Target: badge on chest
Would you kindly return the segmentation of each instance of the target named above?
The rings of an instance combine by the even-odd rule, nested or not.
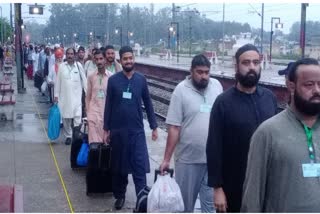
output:
[[[104,90],[100,89],[102,90],[99,90],[97,94],[97,98],[103,99],[105,97],[105,93]]]
[[[132,93],[130,92],[123,92],[122,97],[122,98],[127,99],[131,99],[132,97]]]
[[[200,107],[200,112],[203,113],[210,113],[211,111],[211,106],[207,104],[201,104]]]
[[[303,176],[304,177],[320,177],[320,163],[310,163],[306,164],[302,164]]]

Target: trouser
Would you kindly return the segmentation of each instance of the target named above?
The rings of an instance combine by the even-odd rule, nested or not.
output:
[[[64,131],[64,134],[66,138],[72,138],[72,123],[73,121],[73,126],[76,127],[80,125],[81,123],[81,116],[77,116],[73,118],[62,118]]]
[[[98,120],[88,120],[88,137],[89,143],[98,142],[103,142],[103,133],[104,135],[103,125],[104,125],[102,120],[96,119]]]
[[[207,185],[208,181],[207,164],[187,164],[175,162],[175,178],[180,188],[182,195],[184,203],[185,208],[184,212],[193,212],[195,204],[198,194],[200,195],[200,199],[201,209],[202,212],[215,212],[213,201],[213,189]]]
[[[50,103],[53,103],[54,101],[54,85],[50,84],[48,84],[48,91]]]
[[[112,184],[113,192],[114,196],[116,199],[125,198],[126,190],[128,182],[128,175],[123,175],[117,174],[119,175],[113,175]],[[137,170],[135,170],[132,174],[133,179],[135,187],[136,195],[146,186],[146,174],[141,172],[137,172]]]
[[[4,62],[3,58],[0,58],[0,70],[2,71],[3,70],[3,66]]]

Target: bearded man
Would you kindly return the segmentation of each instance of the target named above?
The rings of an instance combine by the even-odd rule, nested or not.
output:
[[[123,207],[125,200],[126,189],[128,182],[128,174],[132,174],[133,180],[135,185],[136,195],[146,186],[146,173],[150,173],[150,166],[144,128],[142,109],[141,106],[143,101],[146,111],[150,128],[152,130],[152,140],[156,140],[158,136],[157,129],[157,124],[147,84],[146,78],[141,74],[134,70],[134,57],[132,48],[128,46],[124,46],[119,50],[120,61],[123,71],[116,73],[109,78],[108,82],[104,116],[104,142],[109,143],[112,149],[111,163],[113,174],[113,194],[116,199],[114,207],[118,210]]]
[[[115,55],[114,47],[112,45],[108,45],[105,47],[106,65],[106,69],[109,71],[113,74],[117,72],[122,71],[122,67],[117,61]]]
[[[218,212],[240,212],[242,194],[242,190],[247,164],[247,158],[251,136],[260,124],[277,113],[277,103],[276,98],[271,91],[257,85],[261,74],[261,69],[259,53],[256,47],[250,44],[246,44],[238,49],[235,56],[236,60],[236,75],[235,73],[236,82],[235,86],[227,90],[217,97],[211,111],[209,129],[206,149],[208,170],[208,185],[214,188],[214,194],[213,198],[215,207]]]
[[[193,213],[195,204],[199,194],[200,198],[201,212],[212,213],[215,211],[213,205],[213,189],[207,186],[207,180],[208,177],[206,159],[206,143],[208,135],[209,119],[211,108],[217,96],[223,92],[223,88],[219,81],[210,77],[210,72],[211,62],[203,55],[196,55],[193,59],[191,63],[190,75],[183,81],[179,83],[172,94],[166,120],[168,127],[168,131],[167,142],[163,161],[159,168],[162,173],[169,168],[170,160],[174,152],[174,158],[175,178],[180,188],[184,204],[185,212]]]
[[[251,142],[248,159],[248,165],[244,187],[244,191],[241,212],[298,212],[308,213],[320,211],[320,202],[319,204],[320,190],[319,182],[320,174],[320,122],[319,118],[320,112],[320,67],[317,59],[307,58],[296,61],[290,69],[288,75],[287,87],[291,95],[291,101],[287,109],[266,121],[259,127],[252,137]]]

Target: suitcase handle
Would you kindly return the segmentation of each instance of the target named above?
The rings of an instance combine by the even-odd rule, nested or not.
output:
[[[174,171],[174,169],[169,169],[171,168],[163,170],[165,171],[165,172],[170,174],[170,177],[173,177]],[[161,175],[161,171],[158,169],[155,170],[155,174],[154,183],[157,179],[158,175]]]
[[[83,119],[83,121],[81,125],[81,126],[85,127],[83,128],[83,132],[82,132],[80,127],[80,130],[81,134],[87,134],[87,132],[88,124],[86,119]]]

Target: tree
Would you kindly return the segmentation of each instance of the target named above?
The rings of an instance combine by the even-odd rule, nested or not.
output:
[[[311,40],[313,36],[319,36],[320,34],[320,22],[318,21],[307,21],[306,24],[306,41],[310,41]],[[290,34],[289,32],[288,38],[289,40],[299,42],[300,38],[300,22],[295,22],[290,29]]]
[[[22,37],[25,43],[26,42],[30,42],[40,44],[38,43],[43,43],[44,41],[42,33],[45,27],[45,25],[37,23],[38,22],[32,21],[27,21],[29,22],[25,22],[25,24],[26,28],[22,30]]]
[[[5,18],[0,18],[0,33],[1,31],[0,36],[0,42],[2,41],[7,42],[9,37],[11,38],[12,36],[12,30],[10,26],[9,21]],[[2,34],[2,30],[3,28],[4,32]],[[3,34],[3,39],[2,37]]]
[[[65,42],[70,45],[74,40],[85,45],[89,43],[89,32],[93,32],[95,41],[99,41],[105,44],[120,44],[120,35],[115,33],[116,27],[122,27],[122,36],[123,44],[126,44],[127,38],[134,41],[143,45],[154,45],[158,44],[160,40],[166,42],[168,38],[168,29],[172,20],[172,7],[165,7],[154,13],[152,4],[149,8],[130,7],[126,4],[121,5],[109,4],[51,4],[51,16],[46,27],[43,32],[43,38],[51,38],[48,42],[53,43],[62,42],[63,35],[66,35]],[[191,42],[206,40],[218,40],[222,39],[222,22],[212,20],[197,14],[190,8],[187,8],[183,11],[177,12],[175,21],[179,23],[179,34],[181,45],[188,45],[191,37]],[[225,29],[224,34],[230,36],[239,34],[242,32],[254,32],[250,25],[247,23],[244,24],[235,22],[224,22]],[[128,32],[134,33],[128,38]],[[263,40],[267,40],[266,35]],[[76,38],[73,36],[76,32]]]

